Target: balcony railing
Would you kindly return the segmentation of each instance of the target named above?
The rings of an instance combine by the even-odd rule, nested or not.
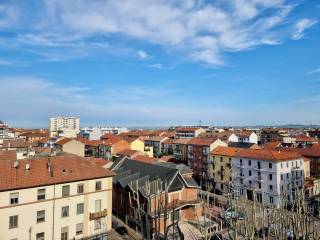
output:
[[[105,209],[102,211],[91,213],[90,214],[89,219],[92,220],[93,220],[105,217],[107,216],[107,209]]]

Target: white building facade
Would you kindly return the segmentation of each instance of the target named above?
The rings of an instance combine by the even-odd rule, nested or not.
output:
[[[65,117],[57,116],[59,117],[55,117],[49,118],[49,127],[50,137],[58,136],[62,136],[72,138],[76,137],[77,135],[80,131],[80,119],[75,117]]]
[[[247,154],[241,155],[241,149],[239,153],[232,157],[232,176],[234,185],[239,196],[251,200],[255,199],[263,204],[272,206],[279,207],[281,201],[285,201],[287,203],[292,203],[294,200],[294,194],[297,189],[303,188],[304,184],[304,158],[297,156],[292,156],[287,159],[275,158],[266,159],[265,157],[251,157]],[[265,151],[263,150],[251,150],[254,151]]]

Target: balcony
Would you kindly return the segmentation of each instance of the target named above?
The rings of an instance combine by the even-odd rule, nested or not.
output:
[[[238,163],[237,168],[244,168],[244,165],[243,164],[239,164]]]
[[[108,216],[107,215],[107,209],[103,209],[105,210],[98,212],[90,213],[89,219],[92,220],[94,220]]]
[[[261,176],[257,176],[256,180],[260,182],[264,181],[263,180]]]
[[[253,168],[257,171],[261,171],[264,170],[260,167],[262,166],[258,167],[260,166],[256,166]]]
[[[245,177],[243,173],[241,173],[238,175],[240,179],[241,177],[243,179]]]

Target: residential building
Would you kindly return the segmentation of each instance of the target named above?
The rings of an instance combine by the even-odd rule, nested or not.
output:
[[[193,138],[198,137],[201,133],[205,133],[205,129],[204,129],[200,127],[179,127],[175,129],[176,133],[176,135],[175,133],[176,138]]]
[[[258,137],[256,133],[252,131],[238,131],[234,134],[237,136],[237,142],[244,143],[249,143],[258,144]]]
[[[299,154],[280,151],[274,151],[263,149],[258,150],[252,149],[245,149],[231,150],[228,148],[220,148],[218,154],[231,158],[231,177],[232,183],[240,197],[246,198],[250,200],[256,199],[263,204],[276,207],[279,207],[281,199],[280,198],[282,193],[285,197],[285,203],[292,204],[294,201],[295,191],[304,187],[304,158]]]
[[[57,136],[61,136],[71,138],[76,138],[80,131],[80,119],[75,117],[67,117],[57,116],[59,117],[55,117],[49,118],[49,136],[52,137]]]
[[[261,144],[264,144],[270,142],[282,142],[284,137],[288,137],[289,135],[288,131],[287,129],[269,128],[264,128],[261,130],[260,137]]]
[[[125,158],[116,163],[110,168],[117,173],[113,180],[113,211],[125,221],[133,224],[140,228],[146,236],[146,214],[150,220],[150,224],[151,234],[154,234],[156,229],[163,235],[166,226],[168,232],[173,228],[173,222],[192,220],[198,219],[202,213],[202,206],[198,198],[198,185],[189,174],[185,174],[178,169],[169,165],[160,165],[150,164]],[[157,218],[157,212],[161,207],[161,215]],[[138,204],[143,207],[143,211],[139,212]],[[140,198],[132,198],[137,192]],[[141,213],[141,219],[136,218]],[[139,226],[140,219],[143,224]],[[164,203],[167,198],[167,204]]]
[[[209,177],[213,180],[215,185],[214,186],[215,190],[219,191],[222,193],[227,193],[229,189],[229,184],[232,183],[232,158],[239,149],[240,148],[230,147],[226,147],[220,146],[211,151],[211,163],[209,166]]]
[[[106,134],[101,137],[101,143],[99,146],[99,157],[101,157],[110,160],[120,152],[126,149],[130,149],[130,143],[118,135],[108,134]]]
[[[10,140],[4,140],[2,146],[2,150],[12,150],[16,151],[16,156],[18,160],[23,159],[31,158],[31,157],[35,156],[35,152],[34,145],[35,144],[27,142],[23,139],[12,139]]]
[[[42,139],[48,137],[48,132],[45,130],[36,130],[34,131],[30,130],[32,131],[27,131],[20,134],[19,137],[24,139],[28,142],[33,143],[33,142],[37,142]]]
[[[186,138],[185,139],[181,138],[183,139],[174,139],[173,144],[173,154],[177,161],[179,161],[187,165],[188,163],[188,143],[190,139]]]
[[[36,240],[51,239],[92,239],[106,240],[108,234],[111,230],[112,212],[112,177],[115,175],[110,171],[99,166],[93,162],[80,157],[68,155],[68,157],[64,156],[40,158],[31,160],[9,161],[0,161],[0,240],[13,239],[19,239],[23,240],[32,239]]]
[[[208,177],[208,176],[210,169],[209,167],[211,159],[210,156],[210,152],[214,149],[219,146],[227,146],[227,144],[219,139],[203,138],[194,138],[189,141],[188,142],[188,166],[190,166],[193,170],[194,176],[197,180],[203,177]]]
[[[115,134],[115,135],[128,132],[128,129],[124,127],[85,127],[80,129],[80,136],[81,136],[90,140],[98,140],[105,134]]]
[[[153,151],[154,158],[155,157],[159,157],[163,153],[164,145],[163,147],[163,142],[167,139],[168,139],[167,137],[157,136],[151,136],[144,138],[145,147],[152,147]]]
[[[85,154],[85,144],[82,142],[76,139],[66,138],[64,138],[56,142],[56,144],[55,144],[58,149],[64,152],[74,154],[84,158]]]
[[[131,150],[135,150],[141,152],[150,157],[153,157],[153,148],[154,147],[150,146],[145,147],[145,142],[138,137],[128,137],[124,139],[130,144],[130,148]]]
[[[7,124],[6,124],[0,120],[0,142],[1,140],[0,145],[1,145],[3,139],[9,139],[14,137],[14,135],[10,130]]]

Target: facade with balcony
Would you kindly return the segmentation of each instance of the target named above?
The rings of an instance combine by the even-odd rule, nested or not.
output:
[[[198,179],[206,178],[208,180],[210,179],[210,175],[212,175],[212,168],[211,170],[212,163],[212,159],[210,155],[210,152],[214,149],[219,146],[227,146],[227,144],[219,139],[201,138],[192,138],[188,143],[188,165],[193,169],[194,177]]]
[[[0,178],[0,239],[33,239],[37,240],[52,239],[97,239],[102,240],[107,239],[107,235],[111,230],[112,208],[112,178],[114,174],[110,171],[105,169],[86,159],[75,156],[56,156],[58,157],[41,158],[30,160],[19,160],[19,162],[0,161],[0,167],[1,171]],[[8,185],[7,179],[12,179]]]
[[[235,193],[244,198],[251,200],[256,200],[266,205],[278,207],[283,200],[285,204],[292,204],[295,200],[295,193],[304,186],[304,159],[298,154],[260,149],[241,149],[219,148],[219,153],[232,159],[231,160],[231,183],[234,187]]]

